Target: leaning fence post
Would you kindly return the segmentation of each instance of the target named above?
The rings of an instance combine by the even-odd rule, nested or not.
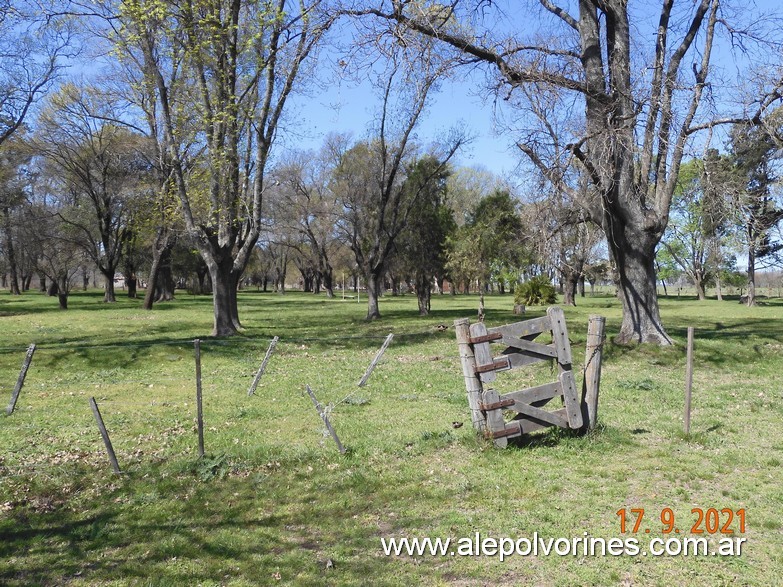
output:
[[[306,385],[306,390],[312,401],[318,413],[337,446],[340,453],[344,455],[346,451],[339,439],[320,403],[314,394],[309,385]]]
[[[601,374],[603,340],[604,342],[605,317],[597,315],[590,315],[588,321],[586,352],[583,383],[583,404],[586,408],[585,421],[587,431],[592,431],[595,427],[597,419],[598,402]]]
[[[14,412],[17,401],[21,391],[36,348],[34,343],[29,346],[19,374],[17,382],[12,394],[9,405],[7,407],[7,415],[10,415]]]
[[[690,434],[691,414],[691,401],[692,391],[693,367],[694,327],[688,327],[687,332],[686,374],[685,389],[685,402],[684,425],[684,432],[686,436]]]
[[[382,357],[385,351],[391,342],[393,338],[393,333],[390,333],[386,338],[384,342],[374,358],[368,367],[364,375],[358,384],[359,388],[365,386],[369,378],[377,364]]]
[[[203,458],[205,454],[204,447],[204,429],[203,420],[202,397],[201,359],[200,346],[200,339],[195,339],[194,344],[196,371],[196,393],[197,415],[198,442],[199,458]]]
[[[267,350],[266,354],[258,371],[256,374],[248,392],[248,396],[252,396],[255,392],[261,377],[264,372],[268,362],[279,340],[279,336],[274,336]]]
[[[116,474],[120,474],[121,473],[115,453],[98,407],[95,398],[91,397],[89,401],[93,414],[95,418],[109,457],[113,469]]]
[[[454,321],[456,336],[467,393],[467,397],[471,413],[472,423],[475,430],[482,433],[486,427],[485,417],[481,409],[481,402],[482,386],[475,372],[476,362],[473,350],[470,344],[469,319],[463,318]]]

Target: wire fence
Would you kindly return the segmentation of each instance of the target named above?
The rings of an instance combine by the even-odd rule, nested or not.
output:
[[[313,385],[317,393],[327,398],[319,412],[322,427],[315,417],[306,417],[301,425],[322,445],[338,408],[352,402],[362,388],[357,385],[361,373],[358,367],[367,360],[364,353],[344,351],[342,357],[351,373],[326,376],[322,369],[298,374],[292,360],[334,360],[332,353],[309,354],[299,346],[306,342],[339,343],[355,340],[384,342],[360,380],[365,382],[380,365],[384,352],[393,338],[390,334],[340,337],[301,337],[281,338],[261,385],[269,384],[262,404],[248,397],[247,388],[258,374],[264,348],[275,339],[202,340],[203,376],[194,366],[194,340],[47,345],[37,346],[34,359],[20,390],[16,415],[9,412],[3,425],[13,424],[12,442],[0,452],[0,477],[21,477],[40,474],[60,475],[106,465],[87,401],[93,399],[103,412],[109,434],[119,438],[117,456],[126,465],[137,461],[141,454],[160,453],[196,455],[193,441],[187,439],[198,425],[199,436],[223,428],[238,429],[226,435],[236,444],[241,435],[241,426],[258,424],[245,416],[249,410],[255,418],[262,409],[274,413],[274,403],[280,411],[292,412],[289,404],[296,403],[300,411],[305,404],[291,396],[292,382],[303,397],[306,385]],[[123,357],[120,367],[112,365],[123,349],[161,347],[178,347],[177,355],[171,357],[171,369],[148,363],[146,356]],[[79,366],[76,373],[62,375],[58,371],[62,353],[77,350],[112,351],[104,363],[93,359]],[[203,385],[204,403],[209,410],[205,424],[200,425],[196,418],[199,400],[194,392],[199,384]],[[210,352],[228,345],[239,346],[248,352],[212,357]],[[394,340],[430,335],[429,331],[394,336]],[[3,347],[0,352],[23,355],[25,348]],[[15,359],[4,359],[6,373],[11,370]],[[221,445],[232,441],[222,438]]]

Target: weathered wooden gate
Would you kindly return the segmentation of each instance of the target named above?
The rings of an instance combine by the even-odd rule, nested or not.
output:
[[[586,401],[597,401],[597,388],[600,377],[600,351],[597,358],[597,376],[590,377],[596,388],[591,399],[578,396],[572,368],[572,354],[564,314],[560,307],[549,307],[546,316],[489,329],[482,323],[470,324],[468,319],[455,320],[456,334],[474,427],[488,438],[494,439],[496,446],[505,447],[509,438],[552,426],[574,429],[583,429],[588,413]],[[499,372],[530,365],[540,361],[554,361],[557,365],[557,381],[530,388],[500,395],[492,386]],[[550,331],[553,339],[550,345],[534,342],[537,336]],[[558,409],[543,409],[554,398],[562,398],[563,407]],[[499,356],[493,357],[491,344],[500,344],[506,347]],[[506,422],[503,413],[504,409],[518,413],[514,420]],[[592,427],[596,408],[593,404],[589,419]],[[599,340],[603,335],[603,320],[601,319]],[[594,351],[587,363],[596,355]]]

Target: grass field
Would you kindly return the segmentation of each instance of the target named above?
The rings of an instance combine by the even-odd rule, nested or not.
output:
[[[211,299],[189,295],[145,313],[135,299],[104,305],[98,292],[73,294],[68,312],[58,312],[54,299],[32,293],[16,298],[0,295],[0,393],[8,399],[29,342],[39,345],[15,413],[0,420],[0,585],[35,585],[783,585],[783,303],[776,299],[752,310],[731,302],[662,299],[663,322],[678,344],[670,348],[606,346],[597,432],[583,437],[553,431],[537,435],[513,448],[498,451],[472,433],[452,324],[454,318],[475,316],[476,297],[434,297],[431,317],[417,317],[415,296],[382,299],[383,320],[364,323],[365,305],[296,293],[283,295],[242,292],[239,304],[246,332],[230,340],[211,340]],[[651,537],[663,537],[660,514],[670,507],[684,536],[696,520],[691,508],[746,510],[743,556],[510,556],[383,556],[381,537],[440,537],[543,538],[621,537],[618,510],[644,507],[645,517],[636,536],[644,546]],[[619,329],[620,309],[613,297],[587,297],[566,312],[575,359],[583,360],[587,315],[605,314],[609,337]],[[206,459],[197,459],[193,338],[202,337]],[[682,434],[686,326],[696,326],[692,435]],[[113,476],[88,403],[92,395],[98,401],[124,473]],[[327,410],[349,454],[339,455],[303,389],[309,383]],[[508,391],[552,378],[549,365],[499,380],[498,390]],[[511,297],[490,296],[488,325],[513,322]],[[282,339],[253,398],[246,391],[273,335]],[[395,339],[365,389],[355,385],[389,331]],[[530,308],[527,318],[543,315],[545,308]],[[705,535],[715,544],[722,535]]]

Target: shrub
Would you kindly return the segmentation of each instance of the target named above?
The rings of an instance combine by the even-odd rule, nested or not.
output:
[[[518,285],[515,289],[514,303],[529,306],[552,304],[556,302],[556,290],[546,275],[540,275],[532,278],[528,281]]]

